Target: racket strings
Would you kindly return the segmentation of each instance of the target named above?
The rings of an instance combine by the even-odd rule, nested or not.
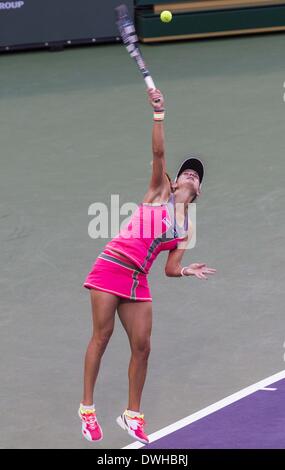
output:
[[[138,43],[138,38],[136,34],[135,29],[133,25],[128,25],[124,22],[125,23],[118,22],[118,28],[120,32],[120,34],[125,45]]]
[[[145,79],[150,76],[149,72],[143,59],[138,45],[138,37],[136,33],[135,27],[131,19],[130,19],[126,5],[120,5],[115,9],[117,12],[117,25],[120,35],[125,46],[127,50],[130,55],[136,62],[139,68]],[[154,87],[154,83],[147,85],[150,87]]]

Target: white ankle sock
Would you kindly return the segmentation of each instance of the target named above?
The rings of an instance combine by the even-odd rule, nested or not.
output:
[[[126,411],[129,416],[133,418],[137,416],[139,416],[142,414],[138,411],[134,411],[130,410],[127,409]]]
[[[81,402],[80,404],[80,408],[84,410],[86,410],[95,409],[95,405],[94,404],[90,405],[83,405]]]

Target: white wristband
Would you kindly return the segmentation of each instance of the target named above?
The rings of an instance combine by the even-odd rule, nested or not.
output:
[[[154,121],[163,121],[165,117],[165,112],[163,111],[154,111],[153,116]]]
[[[183,267],[181,270],[181,276],[186,276],[188,275],[184,274],[184,271],[183,273],[184,269],[188,268],[187,267]]]

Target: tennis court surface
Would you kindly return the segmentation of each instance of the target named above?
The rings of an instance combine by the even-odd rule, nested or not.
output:
[[[151,443],[145,446],[144,449],[262,449],[283,449],[285,440],[285,410],[284,406],[285,390],[285,371],[282,372],[251,386],[192,415],[154,434],[150,438]],[[140,448],[141,444],[136,443],[125,448]],[[272,383],[272,380],[282,379]]]
[[[1,86],[0,257],[0,364],[1,448],[46,448],[121,449],[133,441],[115,422],[127,405],[129,350],[128,339],[117,317],[114,333],[103,358],[95,394],[95,403],[104,434],[104,440],[95,445],[83,439],[77,411],[82,395],[83,359],[92,328],[89,294],[82,284],[94,261],[109,239],[91,239],[87,231],[93,217],[88,214],[89,207],[97,201],[110,207],[111,194],[120,195],[120,205],[129,202],[139,203],[148,186],[150,175],[152,114],[141,77],[122,45],[114,44],[50,53],[38,52],[1,56]],[[152,350],[142,404],[147,434],[152,435],[158,431],[284,369],[284,232],[285,165],[284,152],[284,34],[143,46],[143,53],[159,89],[165,94],[167,107],[166,128],[167,168],[172,178],[187,154],[198,152],[206,163],[203,193],[197,205],[197,244],[185,256],[184,263],[203,262],[217,269],[216,275],[207,281],[167,278],[164,273],[166,256],[162,253],[150,273],[149,281],[153,298]],[[214,446],[231,445],[236,431],[236,445],[282,445],[279,431],[285,416],[281,399],[284,377],[279,377],[270,384],[276,391],[258,391],[188,425],[189,435],[173,441],[166,446]],[[237,427],[239,423],[254,437],[255,442]],[[162,437],[149,446],[166,445]]]

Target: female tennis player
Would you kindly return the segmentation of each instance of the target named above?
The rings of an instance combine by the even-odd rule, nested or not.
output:
[[[128,224],[120,230],[119,234],[110,241],[95,262],[91,271],[85,280],[84,287],[90,289],[93,320],[93,333],[86,352],[84,375],[84,393],[78,412],[82,422],[82,434],[88,441],[100,441],[104,436],[98,421],[93,400],[94,389],[102,357],[113,331],[116,310],[128,336],[131,352],[128,374],[129,380],[129,393],[127,409],[117,418],[117,422],[129,435],[143,443],[148,443],[149,439],[144,430],[144,416],[140,410],[141,398],[146,376],[152,325],[152,300],[147,277],[153,262],[162,250],[168,250],[169,253],[165,268],[165,275],[173,277],[189,276],[205,279],[216,271],[205,264],[196,263],[182,267],[181,263],[184,252],[191,238],[191,222],[188,227],[188,205],[199,196],[204,170],[202,162],[196,158],[189,158],[183,162],[173,183],[166,173],[163,119],[164,121],[164,98],[160,91],[152,89],[148,91],[149,101],[154,110],[154,119],[152,135],[153,164],[150,184],[142,202],[132,216]]]

